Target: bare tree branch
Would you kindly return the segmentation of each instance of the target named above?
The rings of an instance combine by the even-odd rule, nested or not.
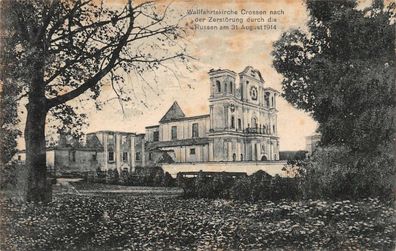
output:
[[[119,57],[120,52],[127,42],[129,36],[134,26],[133,8],[130,0],[128,0],[128,4],[130,13],[130,19],[129,26],[126,32],[121,39],[118,45],[113,52],[111,57],[106,67],[97,73],[83,84],[77,88],[65,94],[53,98],[48,101],[48,107],[51,108],[68,101],[80,95],[87,90],[91,88],[95,85],[108,73],[112,70],[115,64]]]

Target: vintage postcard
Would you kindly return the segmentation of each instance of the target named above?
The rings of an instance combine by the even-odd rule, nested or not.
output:
[[[395,81],[395,2],[379,0],[242,0],[228,1],[160,0],[1,0],[0,137],[0,205],[1,211],[0,250],[369,250],[394,250],[396,242],[394,131]]]

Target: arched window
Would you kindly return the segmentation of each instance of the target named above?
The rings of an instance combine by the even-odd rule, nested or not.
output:
[[[227,87],[227,83],[224,83],[224,93],[227,94],[227,89],[228,91]]]
[[[258,127],[257,123],[257,119],[256,118],[252,118],[252,128],[257,128]]]
[[[217,80],[216,82],[217,92],[219,92],[220,94],[221,90],[221,85],[220,81]]]
[[[265,103],[265,104],[268,108],[270,104],[269,99],[270,93],[268,92],[266,92],[264,97]]]
[[[235,129],[235,120],[234,116],[231,116],[231,129]]]
[[[242,128],[242,124],[241,119],[238,119],[238,130],[241,130]]]
[[[274,104],[274,97],[272,97],[271,100],[271,105],[273,108]]]
[[[232,95],[233,91],[233,84],[234,83],[230,82],[230,92]]]
[[[273,125],[273,132],[275,135],[275,125]]]

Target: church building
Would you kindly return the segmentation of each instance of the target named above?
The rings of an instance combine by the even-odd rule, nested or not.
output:
[[[86,134],[86,141],[83,145],[72,138],[70,142],[62,136],[57,146],[47,150],[47,161],[50,168],[60,172],[82,172],[98,170],[127,170],[133,172],[137,167],[156,166],[162,163],[180,163],[229,162],[270,161],[279,160],[279,138],[277,134],[277,118],[276,99],[278,92],[271,88],[265,86],[265,82],[260,72],[252,67],[248,66],[239,74],[227,69],[209,70],[210,93],[209,102],[209,114],[187,117],[175,101],[156,126],[146,126],[145,134],[138,134],[131,132],[109,131],[99,131]],[[22,150],[18,155],[18,161],[24,161],[25,157]]]
[[[260,72],[248,65],[241,73],[237,74],[233,71],[225,69],[209,70],[210,87],[209,108],[210,113],[198,116],[186,117],[176,101],[161,119],[158,125],[146,127],[147,152],[149,156],[147,163],[156,162],[155,156],[160,157],[166,152],[175,162],[236,161],[256,161],[279,160],[279,138],[277,134],[277,118],[276,99],[278,92],[271,88],[265,86],[265,82]]]

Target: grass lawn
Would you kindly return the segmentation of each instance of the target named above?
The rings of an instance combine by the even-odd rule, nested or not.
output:
[[[168,196],[181,196],[183,193],[183,189],[176,187],[159,187],[137,186],[128,186],[107,184],[97,183],[89,183],[82,181],[80,182],[74,182],[63,184],[61,183],[53,186],[53,193],[74,193],[91,195],[95,195],[99,194],[112,196],[110,195],[113,194],[123,193],[131,195],[143,195]]]
[[[293,249],[354,249],[365,250],[370,249],[393,250],[395,246],[395,210],[374,199],[355,202],[345,201],[335,202],[317,201],[295,202],[285,201],[277,203],[265,202],[252,204],[243,202],[219,200],[198,200],[149,196],[133,196],[120,194],[109,196],[55,195],[53,202],[48,205],[17,204],[6,200],[1,201],[1,228],[2,232],[0,250],[115,250],[168,249],[173,250],[178,248],[186,250],[195,249],[273,249],[278,248]]]

